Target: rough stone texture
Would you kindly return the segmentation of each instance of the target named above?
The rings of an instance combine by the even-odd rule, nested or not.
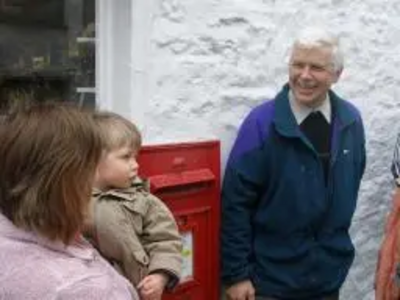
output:
[[[352,227],[352,232],[357,250],[356,259],[342,293],[343,299],[373,299],[373,277],[378,249],[382,236],[383,222],[389,207],[393,186],[390,175],[390,165],[395,137],[399,129],[400,105],[399,99],[400,85],[400,20],[400,2],[385,0],[301,0],[158,0],[154,14],[153,30],[150,34],[151,44],[149,74],[149,99],[146,106],[145,140],[149,143],[188,141],[217,138],[221,140],[223,165],[241,121],[250,109],[265,99],[274,96],[287,79],[287,61],[289,47],[296,31],[304,25],[325,24],[341,36],[346,57],[345,68],[341,81],[334,87],[337,92],[357,105],[364,116],[367,136],[368,163],[360,194],[359,203]]]

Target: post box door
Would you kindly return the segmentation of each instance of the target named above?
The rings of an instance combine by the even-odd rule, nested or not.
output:
[[[217,300],[219,296],[219,228],[220,208],[219,204],[220,162],[219,141],[210,142],[202,142],[179,144],[148,146],[143,148],[139,155],[140,175],[149,179],[152,193],[159,197],[171,210],[178,224],[184,246],[182,253],[183,262],[182,279],[173,293],[165,293],[162,300]]]

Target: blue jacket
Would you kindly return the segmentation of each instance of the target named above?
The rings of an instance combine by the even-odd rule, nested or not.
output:
[[[300,129],[291,110],[288,98],[289,87],[286,85],[274,100],[266,102],[252,110],[243,123],[230,155],[225,174],[222,193],[222,279],[225,284],[230,285],[249,278],[255,287],[257,296],[273,296],[283,299],[319,299],[323,296],[339,290],[353,261],[354,255],[354,248],[348,232],[356,205],[358,190],[365,166],[365,140],[362,119],[357,109],[351,104],[330,91],[333,116],[332,126],[331,158],[328,183],[325,184],[322,165],[315,150]]]

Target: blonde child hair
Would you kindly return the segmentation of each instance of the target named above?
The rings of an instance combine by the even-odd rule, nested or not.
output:
[[[140,148],[142,143],[142,138],[140,133],[137,127],[134,123],[119,115],[115,113],[111,112],[102,112],[98,111],[94,113],[94,119],[98,126],[99,131],[102,138],[102,146],[104,150],[109,151],[119,147],[128,146],[137,152]]]

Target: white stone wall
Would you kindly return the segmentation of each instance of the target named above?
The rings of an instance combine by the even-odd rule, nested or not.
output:
[[[154,0],[153,25],[149,37],[151,47],[145,58],[150,62],[147,69],[147,98],[141,102],[145,121],[142,125],[147,143],[179,142],[206,139],[220,139],[222,143],[222,158],[224,163],[239,125],[251,108],[275,94],[287,80],[287,65],[288,49],[297,30],[303,26],[314,24],[326,24],[342,37],[346,60],[344,72],[340,82],[334,87],[339,94],[355,103],[364,115],[367,136],[368,164],[361,191],[358,208],[353,223],[352,232],[357,249],[357,257],[342,293],[343,299],[373,299],[373,277],[378,249],[382,235],[383,221],[388,210],[393,188],[390,175],[391,156],[396,134],[399,130],[400,106],[399,96],[400,90],[400,1],[392,0],[219,0]]]

